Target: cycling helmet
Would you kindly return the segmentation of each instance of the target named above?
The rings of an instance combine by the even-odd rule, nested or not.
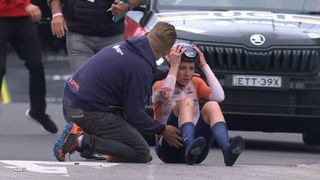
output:
[[[192,44],[181,43],[177,43],[177,45],[182,45],[185,50],[186,51],[182,54],[181,59],[182,62],[190,62],[197,63],[199,61],[199,57],[197,51],[190,45]]]

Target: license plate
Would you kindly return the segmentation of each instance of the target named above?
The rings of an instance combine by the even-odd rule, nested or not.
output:
[[[281,88],[282,84],[282,78],[279,76],[268,76],[250,75],[233,75],[233,80],[232,82],[233,86],[237,86],[254,87],[268,87],[277,88]]]

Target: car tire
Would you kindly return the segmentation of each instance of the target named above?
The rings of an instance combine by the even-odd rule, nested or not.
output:
[[[303,140],[303,142],[307,145],[320,145],[320,132],[307,132],[302,134]]]

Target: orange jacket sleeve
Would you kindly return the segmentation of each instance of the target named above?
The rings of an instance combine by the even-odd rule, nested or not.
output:
[[[210,90],[209,86],[200,78],[198,77],[193,77],[192,82],[196,89],[198,98],[204,98],[208,100],[209,100],[210,94],[211,93]]]

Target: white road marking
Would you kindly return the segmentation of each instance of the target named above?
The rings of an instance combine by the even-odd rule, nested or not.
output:
[[[99,162],[84,162],[78,161],[70,162],[66,162],[36,161],[28,161],[8,160],[0,160],[0,162],[4,164],[9,164],[2,167],[7,168],[13,169],[18,168],[26,168],[26,171],[28,171],[47,174],[60,174],[66,176],[68,176],[67,166],[87,166],[93,168],[99,169],[102,168],[106,168],[114,166],[119,165],[119,163]]]

